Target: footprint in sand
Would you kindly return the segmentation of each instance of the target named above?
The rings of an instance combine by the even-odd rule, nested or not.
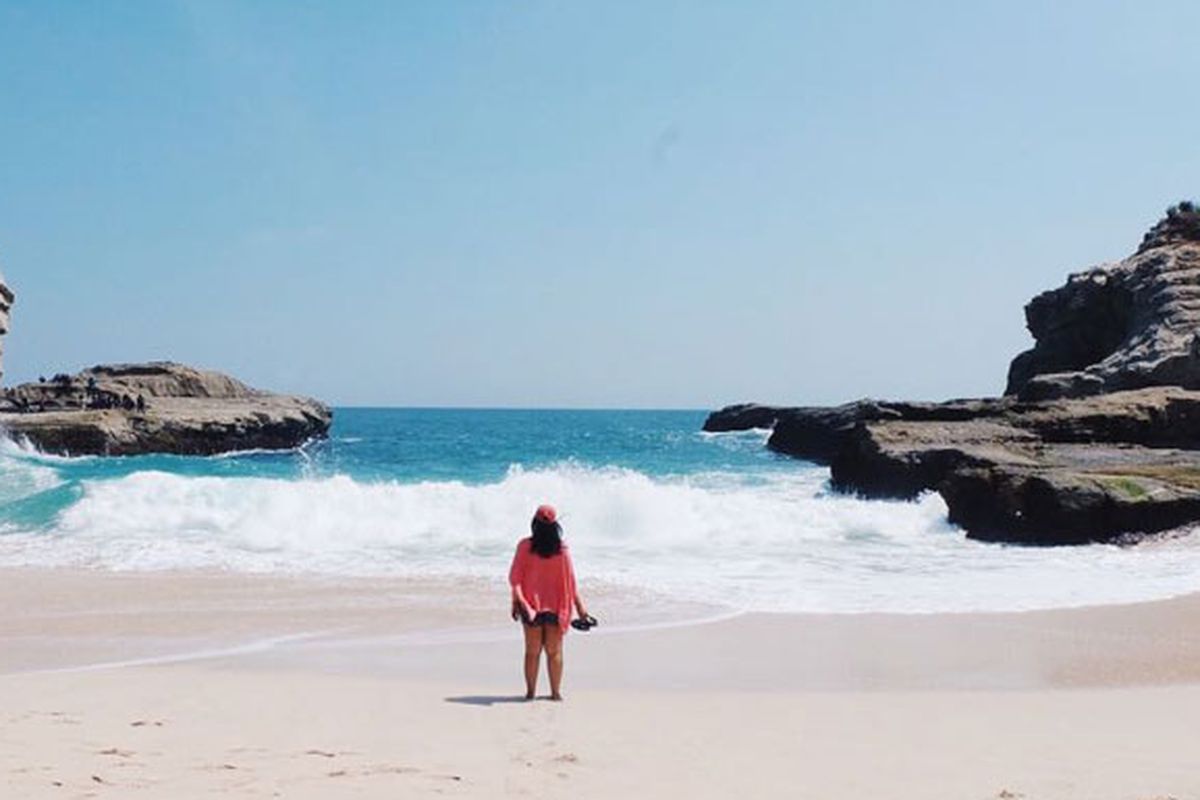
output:
[[[305,752],[305,755],[327,758],[335,758],[338,753],[316,749],[310,749]]]
[[[333,770],[326,773],[327,778],[342,778],[353,775],[364,777],[387,775],[417,775],[423,773],[419,768],[385,764],[372,764],[356,770],[346,769]],[[463,780],[462,776],[450,774],[436,774],[425,776],[431,779],[458,782]]]
[[[46,712],[40,715],[49,717],[53,723],[58,724],[73,725],[77,725],[81,724],[81,720],[75,715],[64,712],[57,711],[53,712]]]
[[[122,758],[130,758],[136,755],[134,751],[125,750],[113,747],[98,751],[98,755],[110,756],[114,756]]]
[[[361,774],[366,775],[399,774],[417,774],[422,770],[412,767],[384,764],[376,764],[368,766],[362,770]]]

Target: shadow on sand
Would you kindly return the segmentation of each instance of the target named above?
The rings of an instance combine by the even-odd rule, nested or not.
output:
[[[471,696],[458,696],[445,698],[445,702],[452,703],[479,706],[491,706],[499,704],[525,703],[530,702],[522,695],[473,695]]]

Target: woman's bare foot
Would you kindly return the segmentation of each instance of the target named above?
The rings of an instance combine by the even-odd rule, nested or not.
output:
[[[552,701],[559,702],[563,701],[563,696],[560,694],[553,694],[548,698]]]
[[[535,693],[532,691],[527,691],[524,699],[528,701],[535,699]]]

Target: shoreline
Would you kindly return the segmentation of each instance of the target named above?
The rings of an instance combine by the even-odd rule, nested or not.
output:
[[[665,610],[658,599],[609,586],[589,594],[589,604],[602,614],[602,626],[591,633],[572,632],[567,639],[574,677],[585,685],[617,689],[783,689],[800,691],[1045,689],[1200,684],[1200,631],[1200,593],[1139,603],[1025,611],[933,613],[766,613],[684,603]],[[221,668],[314,671],[366,676],[403,675],[417,680],[427,673],[473,681],[508,672],[521,638],[507,616],[507,592],[495,581],[305,578],[204,572],[113,572],[41,567],[0,569],[0,603],[11,610],[0,622],[0,675],[66,674],[160,665],[213,665]],[[773,658],[732,661],[728,652],[754,652],[768,641]],[[635,664],[640,657],[670,667],[643,675]]]

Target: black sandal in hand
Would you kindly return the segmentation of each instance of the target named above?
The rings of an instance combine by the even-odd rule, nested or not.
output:
[[[584,615],[581,617],[574,620],[570,623],[573,628],[585,632],[598,625],[598,621],[591,615]]]

